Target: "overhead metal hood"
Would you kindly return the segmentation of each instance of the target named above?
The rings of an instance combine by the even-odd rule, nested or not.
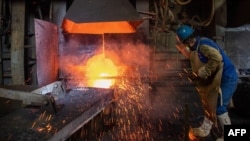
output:
[[[143,21],[136,9],[132,6],[128,0],[75,0],[69,8],[65,16],[62,24],[62,28],[64,32],[71,33],[80,33],[93,34],[116,33],[135,33],[136,29]]]

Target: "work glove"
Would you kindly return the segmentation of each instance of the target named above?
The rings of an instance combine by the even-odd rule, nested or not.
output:
[[[198,79],[198,75],[196,73],[192,72],[189,76],[190,79],[193,80],[197,80]]]
[[[197,75],[201,78],[203,79],[207,79],[209,75],[206,71],[205,68],[205,66],[202,66],[198,71]]]

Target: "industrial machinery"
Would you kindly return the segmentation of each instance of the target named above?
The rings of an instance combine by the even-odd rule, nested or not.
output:
[[[243,104],[249,104],[247,99],[248,95],[249,79],[249,51],[245,49],[249,44],[249,27],[245,26],[235,30],[234,27],[249,23],[249,19],[244,22],[238,15],[241,10],[247,14],[243,9],[249,9],[248,1],[219,0],[83,0],[0,0],[1,21],[0,26],[1,32],[0,49],[0,140],[29,141],[42,140],[55,141],[68,139],[88,124],[94,128],[99,124],[92,122],[107,107],[115,100],[116,110],[116,116],[109,119],[117,124],[117,130],[110,130],[106,133],[113,132],[109,140],[163,140],[188,140],[189,116],[203,114],[201,103],[197,102],[197,92],[190,80],[190,65],[187,59],[182,56],[175,47],[176,41],[175,29],[181,24],[189,24],[195,27],[200,34],[213,38],[225,49],[236,65],[240,75],[241,84],[235,96],[235,107],[239,113],[246,111]],[[245,101],[242,102],[241,88],[243,89]],[[94,134],[94,136],[100,135],[104,136],[104,132]],[[240,8],[234,8],[236,4],[241,4]],[[81,138],[86,131],[81,131]],[[231,120],[235,123],[241,120]]]
[[[22,86],[12,86],[12,88],[0,88],[1,93],[0,96],[5,103],[1,105],[1,109],[6,108],[9,110],[6,106],[10,106],[16,102],[14,101],[20,101],[21,107],[14,109],[8,113],[0,113],[5,115],[0,116],[0,127],[1,131],[0,136],[0,140],[11,140],[28,141],[26,140],[35,141],[45,140],[52,141],[65,140],[69,137],[89,121],[96,115],[100,113],[104,108],[112,102],[113,98],[114,91],[112,89],[90,88],[82,88],[71,90],[66,90],[66,88],[62,81],[58,81],[29,92],[21,90],[16,90],[22,88]]]
[[[62,12],[66,3],[55,2],[55,7],[59,6],[57,15],[64,14],[63,19],[55,20],[54,22],[43,19],[43,12],[37,17],[37,13],[31,10],[38,10],[41,12],[39,8],[29,8],[29,12],[25,13],[25,6],[36,5],[36,2],[14,1],[0,1],[3,6],[2,15],[6,17],[5,21],[12,21],[12,30],[17,32],[16,34],[12,33],[11,38],[7,31],[9,28],[5,23],[1,26],[5,28],[6,34],[1,38],[7,40],[10,38],[23,41],[24,26],[26,26],[26,30],[31,31],[25,40],[25,44],[31,44],[25,50],[26,57],[18,60],[21,65],[27,65],[26,68],[18,66],[16,70],[11,66],[11,71],[4,69],[3,74],[7,71],[10,77],[2,77],[1,81],[3,85],[0,89],[1,106],[0,129],[0,140],[38,141],[45,140],[51,141],[66,140],[73,134],[105,109],[105,107],[113,102],[114,96],[114,88],[97,86],[93,83],[110,86],[108,80],[98,79],[100,73],[104,73],[104,76],[114,75],[118,75],[116,70],[111,74],[116,66],[112,65],[112,60],[106,57],[108,54],[102,46],[103,53],[101,63],[94,64],[94,68],[87,64],[91,57],[97,55],[96,51],[101,50],[97,41],[102,39],[104,45],[104,34],[123,33],[134,33],[138,25],[143,21],[129,1],[117,0],[112,1],[112,3],[123,5],[123,7],[113,7],[120,12],[114,13],[111,9],[109,3],[97,1],[86,1],[76,0],[66,12]],[[6,62],[12,66],[18,56],[24,53],[23,46],[16,45],[12,41],[11,50],[15,48],[16,55],[11,54],[9,58],[3,60],[2,68],[6,67]],[[19,75],[19,73],[31,71],[35,70],[35,74],[26,74],[28,80],[25,85],[21,82],[25,79],[24,75]],[[108,15],[93,14],[99,17],[89,16],[89,12],[95,12],[97,8],[101,12]],[[8,50],[8,46],[3,42],[1,42],[1,51]],[[83,9],[88,10],[81,14],[74,14]],[[82,53],[75,52],[75,46],[81,46],[77,49]],[[79,35],[85,33],[94,35],[88,35],[86,39],[84,35]],[[79,63],[74,62],[74,57],[77,57]],[[9,20],[9,15],[13,18]],[[24,21],[26,17],[29,21]],[[18,30],[19,26],[23,30]],[[81,40],[86,40],[86,42],[81,42]],[[128,14],[127,10],[132,12]],[[15,24],[18,24],[17,30]],[[89,46],[95,46],[90,49]],[[83,8],[82,5],[88,6]],[[83,23],[91,23],[86,25]],[[105,12],[100,10],[107,10]]]

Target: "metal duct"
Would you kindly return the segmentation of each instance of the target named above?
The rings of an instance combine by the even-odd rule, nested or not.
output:
[[[75,0],[69,8],[65,16],[62,24],[62,28],[65,32],[72,33],[80,33],[93,34],[116,33],[135,33],[137,26],[141,24],[143,20],[137,12],[135,8],[130,4],[128,0]]]

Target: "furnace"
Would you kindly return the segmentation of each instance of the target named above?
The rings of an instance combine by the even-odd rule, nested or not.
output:
[[[137,26],[142,23],[142,18],[132,5],[130,4],[128,0],[101,0],[103,1],[95,0],[84,0],[86,1],[79,0],[75,0],[67,11],[63,21],[62,26],[63,30],[68,33],[72,33],[93,34],[116,33],[120,34],[123,33],[135,33]]]
[[[114,99],[114,86],[117,78],[127,77],[128,66],[124,64],[119,60],[120,56],[114,50],[120,49],[120,52],[123,57],[129,57],[129,50],[124,50],[122,46],[134,47],[133,45],[129,45],[137,27],[143,22],[142,19],[131,4],[127,1],[121,0],[113,0],[108,2],[95,0],[88,1],[75,0],[67,11],[60,27],[50,22],[39,19],[34,20],[37,63],[37,78],[38,84],[35,88],[22,90],[22,86],[16,86],[14,91],[13,86],[1,88],[1,97],[20,102],[20,107],[13,112],[11,111],[0,117],[0,125],[1,131],[0,140],[17,140],[22,141],[33,140],[45,140],[52,141],[65,140],[104,110],[106,106],[112,103]],[[124,61],[131,61],[131,57],[123,60]],[[118,37],[121,39],[117,44],[116,38]],[[129,40],[120,43],[124,38]],[[116,33],[118,36],[111,35]],[[136,49],[140,50],[140,46]]]

